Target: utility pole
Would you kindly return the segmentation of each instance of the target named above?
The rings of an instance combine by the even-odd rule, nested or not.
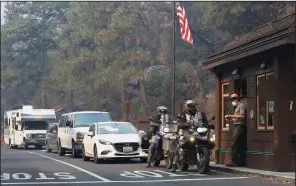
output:
[[[175,26],[176,18],[175,20],[176,11],[175,0],[173,3],[173,57],[172,74],[172,114],[174,120],[175,118]]]

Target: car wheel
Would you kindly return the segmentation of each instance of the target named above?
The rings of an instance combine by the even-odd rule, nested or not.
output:
[[[12,149],[13,147],[11,144],[11,139],[9,139],[9,148]]]
[[[73,142],[72,145],[72,156],[75,158],[77,158],[79,155],[76,149],[75,150],[75,146]]]
[[[97,148],[98,147],[94,146],[94,161],[96,164],[100,163],[100,159],[98,157],[97,152]]]
[[[82,147],[82,155],[83,161],[89,161],[90,158],[86,156],[84,145]]]
[[[24,143],[24,150],[27,150],[28,148],[28,144],[26,143]]]
[[[51,152],[53,150],[49,148],[49,145],[47,141],[46,142],[46,150],[47,152]]]
[[[58,144],[58,153],[60,156],[64,156],[65,154],[65,149],[61,147],[61,143],[59,141]]]

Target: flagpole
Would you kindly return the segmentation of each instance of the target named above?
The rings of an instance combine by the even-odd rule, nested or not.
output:
[[[175,47],[175,26],[176,18],[175,20],[176,12],[175,1],[173,1],[173,22],[174,20],[173,29],[173,58],[172,75],[172,114],[174,120],[175,118],[175,50],[176,52]]]

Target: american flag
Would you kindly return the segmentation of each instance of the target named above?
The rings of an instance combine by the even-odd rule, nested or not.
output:
[[[184,41],[189,43],[189,44],[193,45],[193,40],[189,26],[188,20],[185,12],[184,6],[182,5],[178,2],[177,3],[177,17],[179,18],[179,22],[181,31],[181,37]]]

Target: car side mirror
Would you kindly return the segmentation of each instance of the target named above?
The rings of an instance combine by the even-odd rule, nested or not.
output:
[[[71,121],[70,120],[66,122],[66,126],[73,127],[73,125]]]
[[[145,135],[145,131],[141,130],[139,130],[138,133],[141,138]]]
[[[17,126],[16,124],[15,129],[18,130],[18,125]]]
[[[215,116],[212,116],[211,119],[213,122],[215,120]]]
[[[94,133],[90,131],[86,133],[88,134],[87,135],[91,137],[94,136]]]

